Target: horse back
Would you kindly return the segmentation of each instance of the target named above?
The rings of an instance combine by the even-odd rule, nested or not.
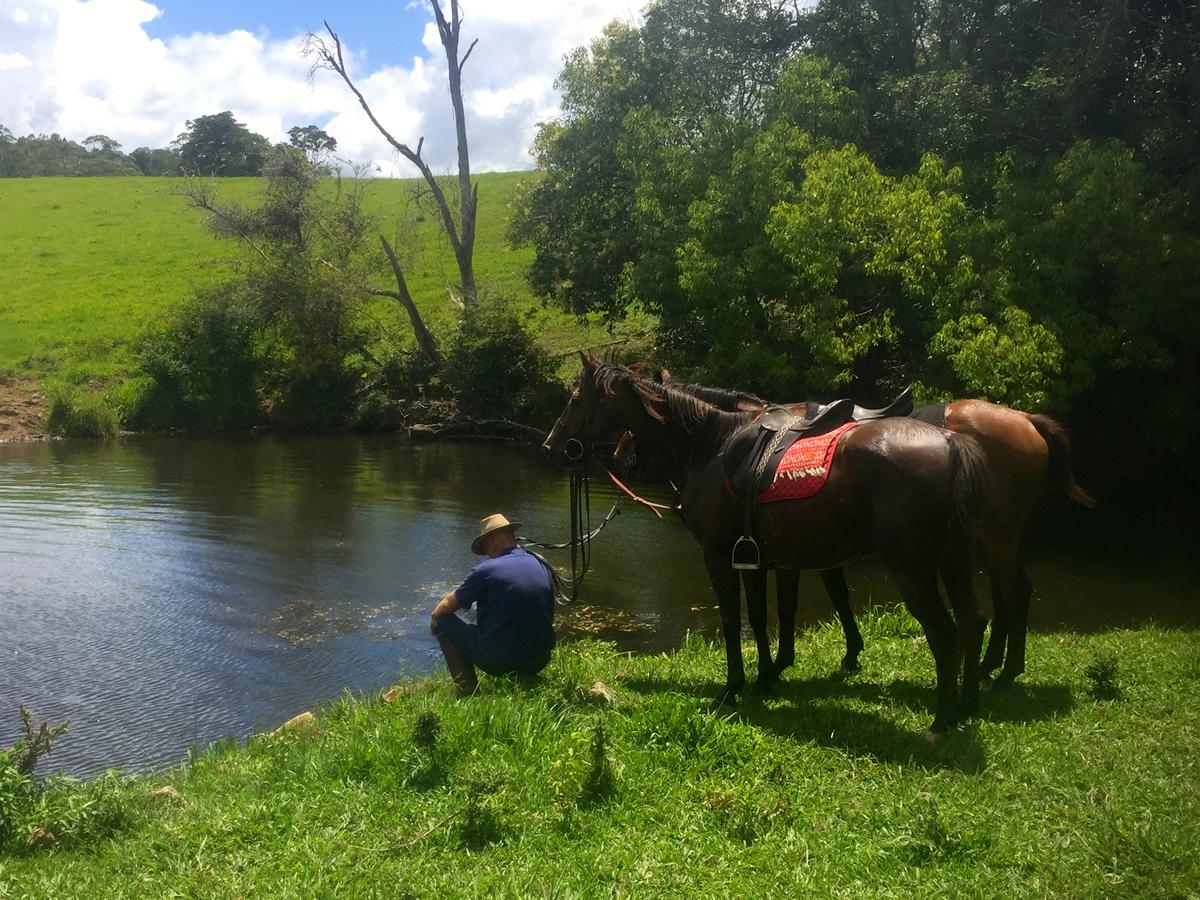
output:
[[[835,566],[856,557],[879,549],[887,559],[903,555],[934,557],[945,541],[950,517],[955,471],[949,436],[943,429],[909,418],[889,418],[864,423],[842,435],[823,489],[810,498],[758,506],[758,514],[769,560],[779,565],[787,557],[801,560],[796,568],[822,568]]]

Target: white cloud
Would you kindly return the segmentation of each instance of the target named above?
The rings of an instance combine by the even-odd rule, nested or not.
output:
[[[143,28],[161,12],[145,0],[20,0],[0,0],[0,20],[15,23],[0,30],[0,122],[16,134],[57,132],[76,140],[94,133],[108,134],[126,147],[165,145],[184,129],[187,119],[228,109],[251,128],[273,140],[284,140],[291,125],[317,123],[338,139],[340,154],[359,162],[373,161],[385,175],[413,175],[412,170],[374,129],[347,89],[332,74],[319,71],[311,81],[300,34],[284,38],[240,30],[151,38]],[[528,167],[528,150],[538,124],[557,109],[558,97],[552,86],[566,52],[593,39],[610,19],[634,20],[637,6],[627,0],[527,0],[501,3],[478,0],[464,5],[464,41],[480,38],[463,75],[473,167],[478,171]],[[457,156],[446,89],[446,63],[431,20],[423,34],[425,53],[405,65],[365,69],[355,51],[355,34],[343,34],[352,74],[379,117],[397,139],[413,146],[424,135],[426,157],[435,171],[449,170]]]

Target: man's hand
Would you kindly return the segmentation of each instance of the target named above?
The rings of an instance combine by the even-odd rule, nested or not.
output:
[[[456,599],[455,592],[451,591],[446,594],[435,607],[432,613],[431,618],[430,632],[432,636],[437,636],[437,619],[444,614],[457,612],[460,608]]]

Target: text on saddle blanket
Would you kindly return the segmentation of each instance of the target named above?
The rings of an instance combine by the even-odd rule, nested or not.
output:
[[[861,424],[852,420],[829,432],[811,437],[801,437],[783,450],[777,461],[772,460],[773,472],[769,468],[770,480],[768,487],[757,495],[757,504],[809,498],[819,492],[826,482],[833,459],[842,435]]]

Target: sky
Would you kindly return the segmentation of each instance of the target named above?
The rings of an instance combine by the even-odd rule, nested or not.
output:
[[[417,173],[379,137],[344,85],[330,72],[309,77],[310,62],[303,54],[304,35],[328,21],[343,41],[351,74],[386,128],[411,147],[424,135],[424,155],[435,171],[450,171],[455,159],[453,123],[446,87],[446,63],[428,2],[415,0],[385,2],[165,0],[0,0],[0,122],[16,135],[56,132],[75,141],[100,133],[116,139],[127,152],[139,146],[166,147],[196,117],[229,109],[249,128],[277,142],[295,125],[317,124],[338,140],[338,156],[385,176],[410,177]],[[636,22],[640,0],[463,0],[463,44],[480,39],[463,75],[473,170],[505,171],[530,167],[529,148],[540,123],[556,116],[559,96],[552,86],[565,54],[597,37],[611,19]]]

